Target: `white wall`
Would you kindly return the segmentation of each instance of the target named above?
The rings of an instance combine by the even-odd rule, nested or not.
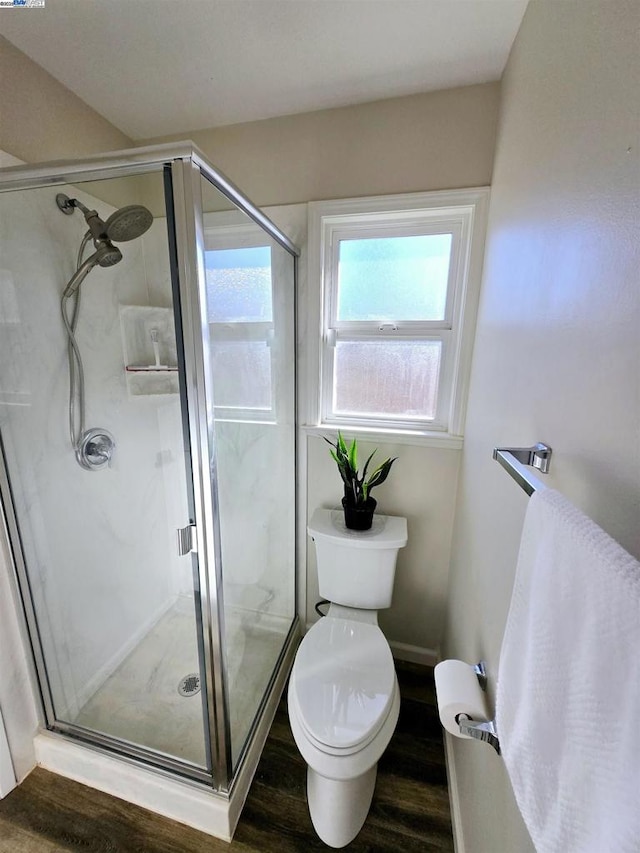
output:
[[[67,343],[60,314],[60,294],[73,270],[79,243],[86,227],[80,213],[65,218],[55,206],[56,188],[1,194],[0,199],[0,239],[4,248],[0,281],[0,425],[22,540],[59,718],[69,720],[173,599],[179,585],[171,558],[175,550],[164,491],[168,466],[175,468],[183,462],[179,417],[173,419],[179,429],[160,431],[159,420],[168,407],[179,411],[177,398],[131,398],[127,392],[119,316],[119,303],[147,304],[148,298],[142,240],[123,245],[123,261],[110,270],[94,269],[82,286],[82,303],[77,335],[85,367],[86,425],[107,427],[117,440],[112,468],[90,473],[78,467],[69,441],[67,403],[68,398]],[[76,189],[74,193],[106,216],[113,210]],[[174,476],[172,493],[178,492],[181,481]]]
[[[534,1],[529,6],[504,76],[483,289],[477,334],[454,535],[445,654],[474,662],[483,657],[489,664],[490,697],[493,702],[499,654],[527,497],[490,456],[494,445],[528,445],[542,439],[555,451],[547,482],[565,494],[633,554],[640,557],[640,310],[638,218],[640,179],[640,52],[638,46],[640,8],[636,2]],[[516,807],[501,759],[481,744],[456,740],[453,748],[466,853],[522,852],[534,850]]]

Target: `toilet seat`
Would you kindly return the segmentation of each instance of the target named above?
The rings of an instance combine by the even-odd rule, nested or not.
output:
[[[364,749],[376,736],[388,718],[397,688],[392,655],[382,631],[375,625],[353,620],[326,616],[311,628],[300,645],[292,671],[289,693],[299,723],[310,743],[322,752],[334,755],[349,755]]]

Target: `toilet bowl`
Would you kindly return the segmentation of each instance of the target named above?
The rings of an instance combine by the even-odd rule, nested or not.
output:
[[[310,814],[316,833],[328,845],[337,848],[345,846],[358,834],[367,816],[375,787],[377,764],[392,737],[398,718],[400,698],[392,655],[387,641],[377,623],[377,608],[390,607],[397,552],[407,542],[406,519],[378,516],[373,531],[356,532],[344,530],[332,510],[316,510],[309,524],[309,532],[316,544],[320,594],[331,601],[328,614],[310,629],[299,646],[289,682],[288,705],[290,723],[296,744],[307,765],[307,795]]]

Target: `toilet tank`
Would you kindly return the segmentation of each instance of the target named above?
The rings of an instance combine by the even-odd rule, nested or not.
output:
[[[407,522],[405,518],[380,515],[374,515],[372,528],[367,531],[355,531],[345,528],[343,511],[316,508],[308,524],[308,532],[315,544],[320,595],[331,602],[350,607],[366,609],[383,609],[391,606],[397,556],[399,549],[407,544]]]

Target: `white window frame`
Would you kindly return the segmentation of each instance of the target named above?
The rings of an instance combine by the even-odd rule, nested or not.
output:
[[[457,447],[461,446],[481,278],[489,192],[488,188],[316,202],[309,205],[308,323],[306,425],[307,431],[344,429],[350,433],[416,443],[428,443]],[[453,235],[445,316],[443,321],[401,321],[393,317],[372,321],[338,322],[337,317],[337,278],[340,240],[392,236],[408,236],[444,233]],[[442,342],[441,368],[435,418],[430,421],[341,415],[333,412],[333,360],[337,341],[354,340],[438,340]]]

